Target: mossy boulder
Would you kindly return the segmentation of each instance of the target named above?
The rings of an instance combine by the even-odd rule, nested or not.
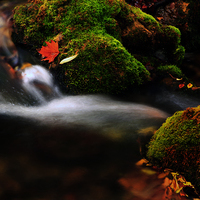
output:
[[[176,112],[173,116],[168,118],[164,124],[158,129],[152,138],[149,145],[147,156],[150,162],[161,167],[166,168],[170,168],[181,173],[183,173],[186,178],[196,186],[196,190],[200,193],[200,145],[199,147],[200,141],[200,106],[194,108],[188,108],[184,111],[180,111]]]
[[[184,52],[180,45],[180,41],[181,35],[179,30],[172,26],[164,26],[160,24],[150,15],[144,13],[138,8],[132,7],[122,0],[54,0],[50,1],[42,0],[32,0],[22,6],[16,7],[14,11],[14,19],[17,30],[18,41],[33,45],[35,49],[40,48],[45,45],[45,41],[50,41],[55,38],[58,34],[62,34],[62,40],[59,41],[59,49],[61,53],[54,61],[53,66],[55,67],[54,71],[62,85],[64,85],[65,89],[77,93],[93,93],[97,92],[110,93],[118,93],[130,87],[137,87],[145,82],[150,80],[150,74],[143,64],[136,59],[132,54],[137,53],[151,57],[157,50],[162,49],[169,58],[171,64],[175,64],[182,59]],[[62,66],[58,64],[60,59],[76,54],[79,54],[75,60]]]

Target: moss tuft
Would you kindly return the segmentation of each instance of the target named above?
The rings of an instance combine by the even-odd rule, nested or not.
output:
[[[157,69],[158,74],[163,74],[161,75],[169,73],[170,74],[175,77],[179,77],[179,78],[183,77],[183,74],[180,68],[179,68],[175,65],[166,65],[162,66],[159,66]]]

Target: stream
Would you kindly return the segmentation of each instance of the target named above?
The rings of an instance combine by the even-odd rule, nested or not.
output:
[[[51,200],[55,199],[68,200],[118,200],[149,199],[153,194],[152,184],[157,188],[161,183],[156,181],[149,175],[142,174],[142,168],[135,165],[145,155],[146,146],[154,131],[160,127],[167,117],[171,115],[177,110],[181,110],[191,106],[198,106],[198,101],[192,98],[180,96],[171,92],[161,89],[157,92],[153,91],[142,96],[133,94],[128,98],[104,95],[63,95],[54,84],[52,75],[46,70],[40,70],[35,73],[35,67],[33,66],[34,71],[29,69],[29,79],[25,75],[21,82],[7,79],[0,85],[3,89],[0,94],[1,98],[0,107],[0,121],[1,127],[0,134],[1,138],[0,143],[0,199],[46,199]],[[53,97],[47,99],[47,94],[40,92],[34,84],[30,84],[32,79],[36,79],[39,77],[47,83],[54,93]],[[127,185],[123,178],[128,176],[132,177],[133,185],[141,185],[145,183],[145,191],[138,189],[127,190],[123,187]],[[40,102],[32,105],[31,101]],[[25,88],[22,86],[28,82]],[[142,183],[136,183],[143,180]],[[40,65],[39,68],[43,69]]]

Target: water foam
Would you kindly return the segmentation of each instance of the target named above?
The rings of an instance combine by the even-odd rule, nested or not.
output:
[[[76,96],[66,96],[61,98],[55,99],[43,105],[35,107],[28,107],[17,105],[0,104],[1,112],[8,116],[8,115],[17,117],[21,117],[35,121],[38,121],[37,124],[44,125],[50,127],[61,127],[72,128],[83,127],[100,131],[103,133],[107,134],[111,132],[119,132],[124,134],[128,134],[131,138],[134,134],[133,133],[143,128],[152,127],[159,127],[165,120],[170,115],[156,108],[136,103],[128,102],[123,102],[107,97],[109,96],[95,95],[80,95]]]
[[[31,67],[27,67],[21,71],[22,85],[22,86],[26,91],[32,95],[39,101],[42,103],[46,103],[47,101],[46,97],[49,96],[53,96],[60,97],[61,95],[61,93],[58,88],[54,83],[52,74],[46,69],[43,67],[39,65],[32,65]]]

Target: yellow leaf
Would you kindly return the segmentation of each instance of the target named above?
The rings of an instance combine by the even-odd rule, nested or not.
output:
[[[150,169],[142,169],[141,171],[146,174],[148,175],[152,175],[156,174],[156,172]]]
[[[180,188],[174,192],[178,193],[176,194],[180,193],[183,188],[182,186],[181,188]]]
[[[180,189],[180,188],[175,178],[174,180],[173,178],[172,183],[170,187],[175,191],[175,192]]]
[[[63,38],[63,37],[62,33],[60,33],[54,37],[53,40],[57,42],[61,41]]]
[[[59,64],[63,64],[68,62],[74,59],[79,55],[77,53],[76,55],[69,57],[66,58],[62,60],[61,61]]]
[[[190,88],[194,85],[190,83],[186,86],[189,88]]]

